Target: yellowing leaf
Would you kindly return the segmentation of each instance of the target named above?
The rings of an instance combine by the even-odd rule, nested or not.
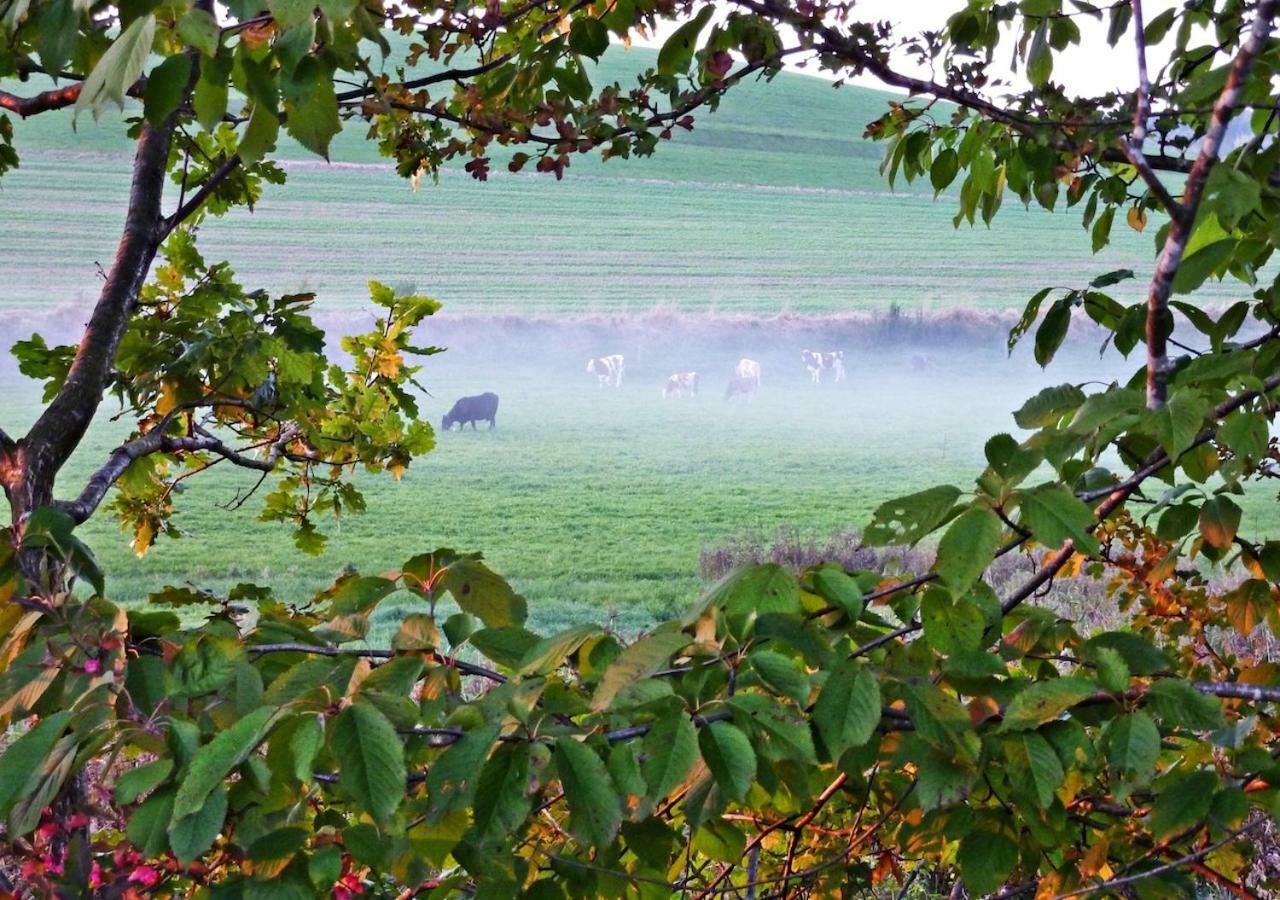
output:
[[[1126,220],[1129,226],[1134,230],[1141,233],[1145,228],[1148,220],[1145,211],[1137,206],[1130,208],[1126,216]]]

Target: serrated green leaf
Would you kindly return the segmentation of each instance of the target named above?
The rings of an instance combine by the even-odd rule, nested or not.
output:
[[[767,650],[758,650],[748,655],[748,660],[752,668],[768,688],[779,695],[789,698],[802,705],[807,704],[810,692],[810,682],[807,674],[792,658]]]
[[[1057,717],[1097,691],[1097,687],[1092,681],[1076,676],[1069,676],[1035,683],[1016,695],[1005,710],[1001,731],[1032,729]]]
[[[173,760],[161,758],[130,769],[120,775],[115,781],[114,793],[117,804],[130,805],[136,802],[140,796],[152,790],[165,780],[173,770]]]
[[[657,67],[659,74],[669,76],[686,73],[692,61],[700,33],[710,19],[713,12],[712,7],[702,7],[693,19],[677,28],[664,43],[658,54]]]
[[[872,521],[864,531],[863,538],[866,543],[873,546],[881,546],[891,544],[914,544],[932,532],[947,519],[961,493],[959,489],[951,485],[940,485],[881,504],[875,511]]]
[[[175,816],[169,828],[169,845],[181,864],[187,865],[202,856],[211,846],[221,832],[224,824],[228,807],[226,786],[220,782],[204,800],[201,806],[190,814],[180,818]]]
[[[528,743],[501,743],[481,769],[477,784],[473,811],[475,831],[483,838],[505,837],[518,829],[528,815],[531,805],[527,793],[530,750]]]
[[[621,690],[634,682],[650,677],[655,672],[667,666],[674,654],[689,643],[689,636],[677,631],[655,631],[641,638],[624,650],[606,670],[592,698],[591,707],[596,710],[605,710]]]
[[[751,742],[743,732],[731,723],[717,721],[709,724],[700,730],[697,741],[703,758],[720,788],[729,797],[736,800],[744,799],[756,775],[757,760]]]
[[[430,799],[430,807],[434,818],[447,811],[465,809],[475,795],[478,785],[478,777],[499,734],[499,728],[495,725],[486,725],[472,730],[454,744],[429,768],[426,783]],[[403,778],[399,791],[403,795]]]
[[[1022,515],[1022,525],[1030,530],[1037,541],[1047,547],[1057,548],[1069,539],[1073,541],[1077,550],[1095,556],[1101,550],[1098,541],[1088,530],[1096,521],[1092,510],[1061,484],[1049,484],[1019,493],[1019,505]]]
[[[605,764],[591,748],[568,736],[556,740],[554,756],[556,767],[570,812],[570,832],[585,845],[601,848],[610,845],[617,834],[622,818],[620,802]]]
[[[1110,723],[1106,735],[1106,756],[1109,766],[1114,770],[1138,782],[1145,782],[1153,772],[1160,750],[1160,733],[1151,718],[1142,711],[1119,716]]]
[[[393,725],[375,706],[357,701],[341,712],[331,726],[329,737],[330,747],[339,766],[339,784],[379,825],[388,822],[398,808],[405,794],[406,774],[403,747]]]
[[[936,562],[934,568],[943,582],[957,596],[964,594],[990,565],[999,546],[1003,525],[994,511],[985,507],[976,507],[965,512],[953,521],[939,542]]]
[[[158,126],[172,113],[178,108],[186,91],[191,72],[191,61],[185,52],[169,57],[153,69],[148,76],[144,92],[144,116],[152,124]]]
[[[838,760],[847,749],[864,746],[874,734],[881,717],[881,695],[879,685],[874,676],[866,669],[847,662],[834,669],[823,686],[813,711],[813,718],[821,736],[833,759]]]
[[[1215,771],[1199,769],[1174,778],[1163,786],[1152,805],[1149,817],[1149,826],[1156,840],[1164,840],[1194,826],[1202,825],[1211,806],[1216,792],[1220,785],[1220,779]]]
[[[70,712],[64,711],[48,716],[10,744],[0,756],[0,818],[6,816],[49,754],[67,726],[72,716]]]
[[[1005,756],[1009,764],[1009,777],[1024,795],[1034,800],[1040,809],[1047,809],[1054,801],[1056,792],[1065,779],[1065,773],[1059,758],[1050,743],[1036,731],[1024,731],[1006,738],[1002,744]]]
[[[1147,700],[1156,716],[1168,726],[1184,728],[1195,731],[1212,731],[1225,727],[1226,722],[1221,701],[1215,697],[1201,693],[1190,684],[1179,679],[1168,678],[1156,681],[1147,692]]]
[[[648,788],[648,797],[655,801],[668,795],[683,781],[696,763],[698,756],[698,736],[692,720],[681,710],[657,719],[643,739],[644,758],[641,771]]]
[[[278,719],[281,712],[276,707],[264,706],[246,715],[196,751],[178,788],[174,799],[173,822],[175,826],[179,821],[196,813],[205,805],[211,793],[223,783],[227,776],[253,753],[266,737]]]
[[[139,79],[152,48],[157,22],[154,13],[135,18],[106,51],[85,80],[75,105],[76,113],[89,108],[96,118],[109,102],[122,108],[127,90]]]

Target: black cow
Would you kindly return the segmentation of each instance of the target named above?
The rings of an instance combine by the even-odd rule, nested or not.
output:
[[[442,420],[441,427],[443,431],[449,431],[455,423],[462,429],[469,422],[476,431],[476,421],[487,420],[491,429],[496,427],[496,414],[499,402],[499,396],[491,392],[487,392],[480,395],[464,397],[458,400]]]

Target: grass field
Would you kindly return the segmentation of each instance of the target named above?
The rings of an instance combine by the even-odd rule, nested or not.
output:
[[[346,562],[374,572],[388,570],[416,553],[443,545],[480,551],[529,598],[534,620],[545,626],[611,618],[628,631],[685,607],[700,589],[699,551],[743,535],[767,538],[784,526],[818,538],[864,522],[870,510],[888,496],[946,481],[965,484],[982,469],[982,443],[992,432],[1013,427],[1009,412],[1042,384],[1099,375],[1093,346],[1071,345],[1065,358],[1043,374],[1025,358],[1005,359],[995,330],[973,331],[967,344],[921,344],[910,339],[849,346],[849,381],[814,388],[799,363],[800,336],[785,330],[672,331],[667,342],[642,344],[633,330],[622,336],[564,328],[529,333],[489,330],[444,335],[455,348],[427,362],[425,411],[434,423],[458,395],[493,390],[501,395],[498,430],[443,434],[435,451],[412,467],[402,483],[368,478],[369,512],[342,520],[324,557],[301,557],[280,527],[256,523],[254,502],[235,512],[221,509],[255,474],[217,469],[195,480],[177,505],[190,540],[163,541],[145,558],[137,561],[105,515],[83,530],[110,574],[112,595],[132,601],[165,584],[189,581],[218,588],[242,579],[271,583],[293,600],[325,585]],[[722,400],[727,374],[741,352],[763,361],[763,391],[751,405]],[[582,369],[589,347],[627,354],[631,361],[621,390],[598,390]],[[110,447],[111,428],[99,428],[67,470],[62,489],[70,494]],[[689,367],[704,372],[703,391],[697,399],[662,401],[659,384],[668,372]],[[1278,532],[1273,498],[1248,497],[1246,524]],[[32,392],[10,385],[1,397],[6,409],[33,416]],[[1128,370],[1119,360],[1105,360],[1102,369],[1116,376]]]
[[[192,539],[164,542],[140,562],[104,516],[84,529],[109,571],[113,596],[133,601],[166,583],[269,581],[295,599],[323,585],[347,562],[377,572],[438,544],[480,550],[530,598],[535,620],[544,625],[611,617],[630,630],[682,607],[699,590],[698,551],[742,534],[769,535],[782,526],[819,536],[860,523],[887,496],[977,474],[984,438],[1013,425],[1009,412],[1042,383],[1099,377],[1094,348],[1076,344],[1045,374],[1021,356],[1006,361],[996,325],[952,335],[935,325],[925,346],[909,328],[895,337],[851,320],[813,319],[802,333],[784,313],[824,316],[905,309],[908,318],[962,308],[984,315],[1019,308],[1040,285],[1077,284],[1120,265],[1149,270],[1151,237],[1119,228],[1114,245],[1093,258],[1075,213],[1007,208],[993,229],[952,229],[953,202],[914,187],[890,193],[877,172],[882,148],[860,140],[862,126],[881,111],[886,96],[785,73],[770,85],[747,85],[648,161],[576,160],[565,180],[498,174],[482,185],[453,169],[415,195],[360,138],[356,122],[335,143],[332,166],[284,145],[289,185],[269,189],[258,209],[207,224],[200,239],[207,258],[229,258],[248,287],[319,292],[318,310],[344,328],[364,305],[368,277],[433,294],[445,303],[448,353],[428,362],[431,420],[459,395],[492,389],[503,396],[497,432],[452,434],[400,484],[369,480],[369,514],[343,520],[324,558],[300,558],[281,529],[255,523],[253,505],[232,513],[222,508],[249,479],[220,469],[196,481],[180,502],[179,522]],[[111,116],[101,126],[84,119],[73,141],[69,113],[17,123],[22,167],[0,183],[0,336],[5,344],[39,326],[68,334],[97,293],[96,263],[110,261],[121,223],[130,149]],[[848,350],[850,382],[816,389],[807,384],[797,353],[804,346]],[[764,391],[752,405],[726,405],[720,397],[728,370],[743,353],[765,362]],[[0,364],[0,420],[15,433],[36,414],[34,387]],[[121,435],[119,427],[100,421],[61,481],[70,494]],[[619,392],[597,392],[582,370],[587,355],[626,353],[628,378]],[[662,403],[659,385],[668,372],[693,368],[704,372],[704,397]],[[610,54],[597,78],[624,78],[650,51]],[[1280,534],[1273,497],[1248,498],[1250,522]],[[1224,284],[1204,292],[1211,303],[1241,292]],[[653,326],[643,336],[625,323],[641,313]],[[1138,279],[1116,291],[1130,300],[1141,287]],[[910,367],[917,353],[932,361],[926,372]],[[1113,359],[1101,365],[1114,376],[1126,367]]]

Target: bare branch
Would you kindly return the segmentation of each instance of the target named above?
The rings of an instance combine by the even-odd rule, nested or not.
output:
[[[1165,405],[1171,364],[1168,357],[1166,328],[1169,298],[1187,246],[1209,174],[1216,163],[1230,117],[1247,83],[1257,56],[1263,49],[1272,29],[1272,21],[1276,11],[1276,0],[1260,0],[1248,35],[1232,63],[1225,85],[1217,100],[1197,157],[1188,175],[1178,215],[1173,217],[1166,240],[1159,256],[1148,294],[1146,329],[1147,357],[1147,407],[1157,409]]]
[[[1159,200],[1171,217],[1178,218],[1182,213],[1181,207],[1158,177],[1144,153],[1144,149],[1151,112],[1151,86],[1148,73],[1142,0],[1131,0],[1135,33],[1135,43],[1139,84],[1135,94],[1135,108],[1132,131],[1128,140],[1121,145],[1126,157],[1132,163],[1151,191]]]
[[[240,167],[242,160],[237,152],[223,162],[216,170],[212,172],[196,192],[179,206],[177,210],[163,220],[160,229],[160,236],[162,240],[166,237],[177,227],[196,212],[203,205],[210,195]]]

